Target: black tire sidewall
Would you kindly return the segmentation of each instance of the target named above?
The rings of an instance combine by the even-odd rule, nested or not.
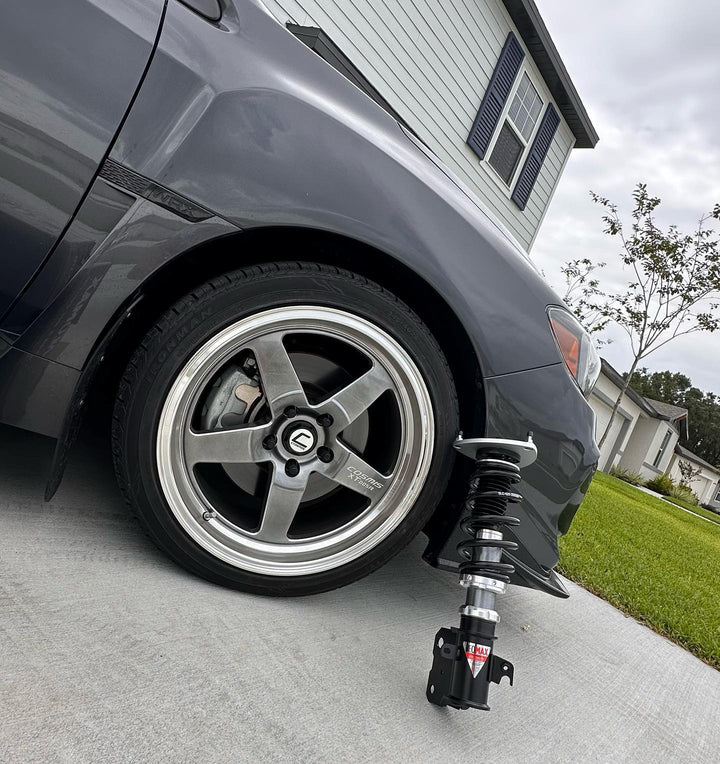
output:
[[[121,486],[153,541],[182,566],[216,583],[257,593],[283,595],[316,593],[341,586],[370,573],[403,548],[425,525],[445,489],[454,458],[451,446],[457,432],[457,403],[453,381],[444,357],[431,333],[411,310],[384,289],[350,272],[319,266],[287,263],[235,272],[198,288],[175,305],[150,332],[131,361],[120,388],[114,426],[116,465]],[[161,487],[156,464],[156,444],[158,424],[167,395],[181,369],[198,348],[224,328],[245,317],[275,307],[303,304],[338,308],[365,318],[393,336],[406,350],[419,368],[431,397],[435,421],[435,440],[430,469],[421,493],[403,522],[371,551],[345,565],[315,574],[295,577],[262,575],[246,571],[217,559],[190,538],[171,511]]]

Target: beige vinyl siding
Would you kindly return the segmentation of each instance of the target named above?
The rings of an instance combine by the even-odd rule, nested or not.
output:
[[[500,0],[457,0],[451,3],[437,0],[285,0],[264,0],[265,4],[280,22],[319,27],[328,35],[396,111],[458,176],[470,186],[527,250],[531,246],[573,145],[574,137],[562,118],[525,210],[521,212],[510,198],[510,192],[485,161],[481,161],[466,144],[468,134],[508,33],[512,30],[521,39]],[[526,48],[523,64],[544,101],[543,110],[552,99]]]

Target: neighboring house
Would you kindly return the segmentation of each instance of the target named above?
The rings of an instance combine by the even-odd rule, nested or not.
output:
[[[601,449],[599,468],[608,473],[614,466],[638,473],[647,479],[667,472],[677,484],[682,480],[679,465],[680,460],[692,462],[694,468],[702,470],[690,485],[702,504],[720,509],[720,471],[678,444],[680,435],[689,433],[688,411],[684,408],[647,398],[630,388],[624,394],[610,431]],[[612,409],[623,385],[623,377],[603,358],[600,376],[589,400],[596,415],[596,437],[599,441],[606,429]]]
[[[677,484],[682,478],[679,466],[681,460],[691,462],[695,468],[701,470],[700,475],[692,481],[691,488],[699,497],[700,503],[720,509],[720,471],[678,444],[681,433],[688,434],[688,410],[648,398],[629,388],[624,395],[600,454],[599,469],[608,472],[614,466],[640,474],[647,479],[667,472]],[[602,358],[601,373],[589,401],[596,415],[596,436],[599,442],[607,426],[613,406],[621,390],[623,378],[606,360]]]
[[[668,468],[676,445],[680,436],[680,427],[687,427],[687,410],[647,399],[631,388],[626,391],[613,423],[612,428],[601,449],[599,468],[607,472],[615,465],[638,473],[648,478],[664,473]],[[622,376],[606,361],[602,359],[601,374],[589,401],[596,414],[596,436],[599,441],[604,432],[610,417],[611,411],[623,384]]]
[[[679,465],[681,461],[691,464],[694,469],[700,470],[700,474],[693,478],[690,482],[690,487],[698,497],[701,504],[720,509],[720,468],[714,467],[687,449],[677,444],[669,466],[668,472],[675,482],[679,482],[682,478]]]
[[[572,148],[592,148],[599,139],[533,1],[529,0],[465,0],[461,3],[423,0],[263,0],[270,11],[298,37],[413,132],[481,199],[526,251],[530,250]]]

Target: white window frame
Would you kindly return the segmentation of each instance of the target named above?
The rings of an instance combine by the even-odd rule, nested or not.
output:
[[[518,177],[521,171],[541,122],[547,106],[551,101],[537,81],[528,67],[524,64],[518,71],[510,93],[505,103],[487,150],[481,164],[487,166],[491,178],[504,192],[509,199]],[[525,73],[528,77],[530,82],[542,100],[542,104],[540,113],[528,140],[526,141],[508,115],[511,105],[523,79]],[[505,121],[509,122],[512,129],[524,147],[521,153],[514,172],[508,184],[491,164],[489,160]]]
[[[673,430],[667,429],[662,439],[660,447],[656,456],[652,464],[657,470],[665,454],[668,445],[672,437]]]

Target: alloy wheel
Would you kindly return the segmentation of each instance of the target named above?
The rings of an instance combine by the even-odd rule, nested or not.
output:
[[[156,456],[161,489],[175,518],[196,543],[222,561],[251,572],[275,576],[292,576],[322,572],[344,565],[371,550],[398,527],[414,505],[430,469],[434,439],[433,411],[428,389],[415,363],[398,341],[380,327],[359,316],[335,308],[305,305],[271,309],[242,319],[205,342],[182,368],[166,397],[157,431]]]

